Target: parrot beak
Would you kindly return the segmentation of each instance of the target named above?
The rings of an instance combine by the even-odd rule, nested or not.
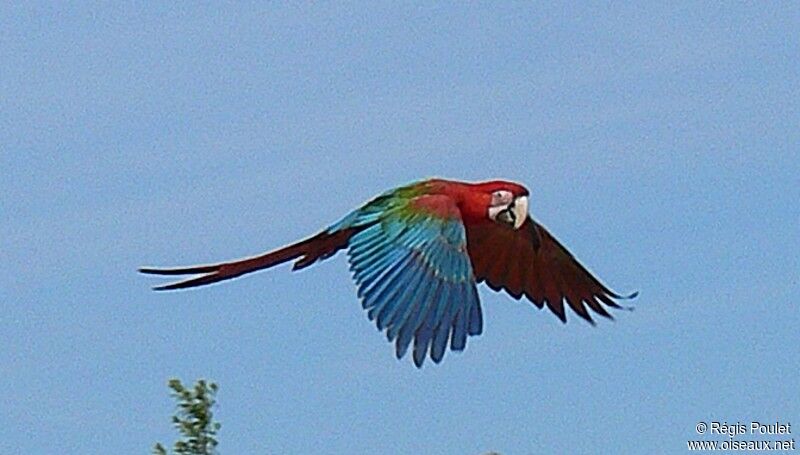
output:
[[[521,196],[516,198],[514,202],[513,210],[515,214],[514,225],[514,229],[519,229],[528,217],[528,212],[529,202],[527,196]]]
[[[528,196],[521,196],[516,198],[509,204],[505,206],[491,207],[489,210],[489,214],[490,218],[496,221],[510,226],[515,229],[519,229],[526,219],[528,214]]]

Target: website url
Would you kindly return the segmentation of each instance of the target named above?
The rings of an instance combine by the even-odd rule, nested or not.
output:
[[[687,441],[688,450],[691,451],[795,451],[795,439],[784,440],[764,441],[757,441],[735,440],[731,440],[717,441],[713,440]]]

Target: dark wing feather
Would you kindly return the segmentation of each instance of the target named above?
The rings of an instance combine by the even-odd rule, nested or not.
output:
[[[586,306],[595,313],[608,318],[613,318],[603,305],[621,308],[615,300],[635,297],[638,293],[622,296],[610,290],[594,276],[556,239],[543,227],[529,217],[518,230],[496,223],[485,223],[467,226],[466,232],[469,253],[476,278],[479,282],[484,281],[495,291],[504,290],[518,300],[523,295],[540,308],[546,305],[559,319],[566,323],[565,303],[583,319],[594,323]]]

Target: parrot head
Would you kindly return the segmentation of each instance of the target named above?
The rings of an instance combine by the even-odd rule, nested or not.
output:
[[[528,217],[528,199],[529,191],[524,187],[516,183],[501,181],[495,181],[482,184],[482,191],[489,196],[488,201],[487,214],[489,219],[495,222],[507,225],[515,229],[519,229]]]
[[[488,221],[505,225],[515,230],[520,228],[528,218],[529,196],[529,190],[520,184],[506,181],[497,180],[474,183],[459,182],[440,179],[430,179],[424,183],[425,191],[434,194],[446,194],[451,195],[459,206],[460,214],[466,223],[478,223]]]

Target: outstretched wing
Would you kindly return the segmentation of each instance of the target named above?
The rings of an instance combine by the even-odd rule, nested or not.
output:
[[[387,339],[395,342],[397,358],[404,357],[413,339],[413,361],[420,368],[428,352],[434,362],[441,362],[449,339],[450,349],[458,351],[465,349],[467,335],[479,335],[482,330],[482,316],[473,271],[467,251],[465,230],[458,208],[449,197],[441,195],[424,195],[400,201],[396,200],[380,213],[378,221],[355,234],[350,240],[348,256],[364,309],[368,311],[368,318],[375,321],[379,330],[386,330]]]
[[[633,298],[636,293],[624,297],[612,292],[575,259],[571,253],[543,227],[529,217],[518,230],[496,223],[486,223],[467,227],[468,249],[477,280],[484,281],[495,291],[503,289],[516,299],[520,299],[523,295],[540,308],[546,305],[562,322],[566,322],[564,302],[585,320],[594,323],[586,307],[607,318],[613,318],[603,306],[622,308],[614,299]]]

